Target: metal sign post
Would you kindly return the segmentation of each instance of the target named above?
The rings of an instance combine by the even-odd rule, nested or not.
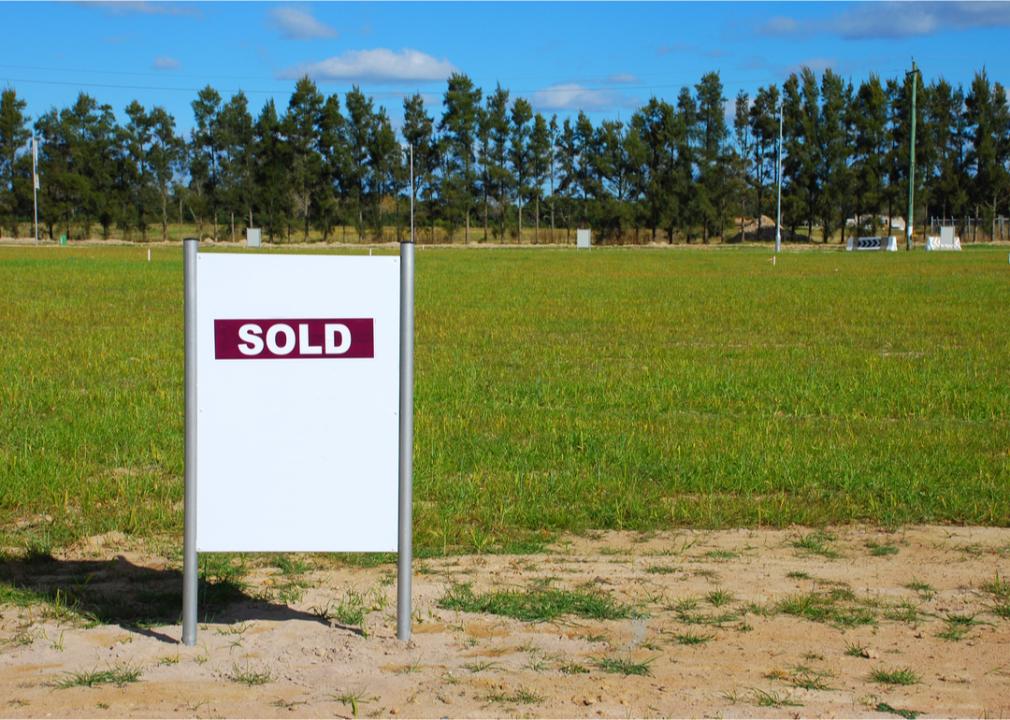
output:
[[[185,395],[184,399],[185,427],[184,471],[185,477],[183,565],[183,627],[182,640],[184,644],[192,646],[196,641],[198,589],[198,575],[196,541],[196,456],[197,416],[196,337],[197,331],[196,280],[198,239],[188,238],[183,241],[184,261],[184,299]]]
[[[399,393],[399,489],[397,595],[397,638],[404,641],[409,640],[411,633],[412,533],[412,460],[413,438],[413,360],[414,338],[414,199],[413,154],[411,145],[410,150],[410,233],[408,241],[400,244],[400,342]]]

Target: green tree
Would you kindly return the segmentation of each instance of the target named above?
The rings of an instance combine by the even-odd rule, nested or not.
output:
[[[488,155],[486,171],[488,184],[496,190],[497,216],[497,239],[504,238],[509,199],[508,195],[512,177],[508,167],[508,156],[510,129],[508,114],[509,102],[509,92],[498,84],[494,93],[488,96],[482,117],[485,126],[490,148]]]
[[[530,183],[532,171],[532,154],[530,146],[532,111],[530,103],[523,98],[517,98],[513,104],[511,112],[511,139],[509,157],[513,175],[513,185],[517,206],[517,241],[522,242],[522,218],[525,201],[530,197],[531,191]]]
[[[1007,134],[1010,129],[1010,117],[1005,90],[999,83],[992,85],[984,68],[975,74],[965,101],[966,119],[969,128],[970,146],[968,161],[974,172],[970,198],[976,209],[976,216],[991,227],[991,236],[995,236],[995,220],[998,208],[1005,202],[1010,185],[1007,166],[1009,148]]]
[[[435,174],[439,165],[434,130],[433,118],[427,114],[421,94],[417,93],[404,99],[404,120],[401,132],[405,140],[413,149],[414,175],[414,185],[410,191],[416,203],[419,194],[427,198],[429,221],[433,224],[435,215],[434,208],[434,200],[437,189]],[[434,242],[434,229],[430,238]]]
[[[693,227],[699,216],[698,198],[695,189],[696,152],[698,133],[698,111],[697,104],[689,88],[683,87],[678,94],[677,109],[675,120],[674,144],[676,149],[676,159],[674,165],[674,195],[677,199],[676,208],[676,216],[671,218],[670,236],[673,237],[673,226],[679,226],[687,242],[691,241]]]
[[[367,190],[371,182],[371,169],[369,165],[369,142],[373,133],[372,126],[375,117],[372,100],[364,95],[358,87],[354,86],[346,95],[345,100],[346,115],[345,128],[347,137],[346,142],[349,153],[347,180],[350,201],[355,215],[359,241],[363,241],[365,232],[364,211],[367,195]]]
[[[676,153],[675,134],[675,110],[670,104],[652,97],[647,104],[632,116],[631,124],[642,141],[645,152],[645,159],[643,173],[644,220],[651,233],[651,239],[655,243],[658,227],[665,226],[676,217],[678,200],[675,191],[675,180],[674,161]],[[672,242],[672,232],[667,239]]]
[[[849,139],[848,108],[852,100],[852,90],[839,75],[828,69],[822,74],[821,91],[821,109],[818,123],[819,181],[818,213],[821,221],[823,242],[829,242],[835,230],[841,227],[843,243],[845,234],[845,223],[850,207],[850,175],[848,161],[850,144]]]
[[[443,134],[447,172],[443,178],[443,199],[449,212],[450,228],[454,227],[458,218],[463,217],[465,224],[465,242],[469,242],[470,216],[473,204],[475,180],[474,165],[474,148],[478,126],[481,92],[467,75],[454,72],[448,80],[448,86],[443,98],[444,110],[439,129]]]
[[[266,101],[256,122],[254,130],[254,171],[256,202],[260,215],[266,217],[265,226],[269,241],[272,243],[286,225],[289,209],[289,157],[288,146],[284,139],[281,120],[278,116],[273,99]]]
[[[326,98],[318,118],[318,150],[320,154],[320,178],[312,192],[312,201],[317,210],[317,218],[322,229],[324,243],[328,242],[334,226],[341,222],[341,198],[345,191],[344,185],[349,161],[349,155],[345,140],[344,118],[341,113],[340,100],[338,94],[332,94]]]
[[[0,196],[0,222],[10,229],[13,236],[18,236],[18,221],[22,213],[30,203],[31,190],[31,160],[30,153],[24,151],[32,136],[25,113],[26,101],[17,97],[16,91],[12,88],[5,88],[0,95],[0,176],[3,186]]]
[[[728,132],[725,119],[723,87],[718,73],[710,72],[705,74],[696,86],[698,101],[699,144],[697,193],[701,218],[703,225],[703,240],[708,243],[711,231],[716,232],[722,239],[728,215],[728,150],[726,143]]]
[[[184,143],[176,134],[174,118],[162,107],[155,106],[149,114],[152,137],[147,159],[150,172],[159,200],[160,208],[161,240],[168,241],[168,207],[172,186],[183,157]]]
[[[218,117],[218,134],[220,146],[220,195],[223,208],[227,211],[230,223],[232,241],[236,240],[235,215],[245,219],[248,227],[253,226],[253,179],[254,171],[253,154],[254,132],[253,121],[245,94],[239,91],[222,107]]]
[[[851,103],[852,122],[854,137],[850,153],[852,160],[852,194],[857,234],[862,227],[861,217],[869,213],[873,219],[869,229],[871,234],[876,234],[877,219],[883,204],[886,175],[885,167],[889,144],[887,128],[888,112],[886,94],[878,76],[871,74],[867,80],[861,83]]]
[[[296,82],[282,125],[291,162],[289,174],[292,200],[297,215],[302,220],[303,240],[308,241],[310,225],[313,216],[312,199],[321,177],[322,159],[319,152],[317,132],[324,100],[315,83],[305,75]]]
[[[775,178],[777,160],[778,122],[780,97],[778,89],[774,84],[768,87],[759,87],[749,111],[749,121],[752,140],[751,149],[753,176],[753,184],[755,191],[755,213],[757,217],[757,234],[761,235],[764,214],[770,215],[774,214],[766,199],[766,191]]]
[[[193,194],[193,202],[199,233],[203,234],[203,226],[209,216],[213,225],[212,238],[217,241],[218,206],[219,202],[219,151],[218,118],[220,112],[221,98],[218,92],[209,85],[199,91],[197,98],[191,104],[196,125],[191,134],[190,149],[190,188]]]

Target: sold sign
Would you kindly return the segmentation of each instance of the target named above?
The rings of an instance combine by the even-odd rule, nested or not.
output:
[[[374,320],[370,318],[336,319],[303,318],[299,319],[214,319],[215,359],[313,359],[336,358],[374,358]]]

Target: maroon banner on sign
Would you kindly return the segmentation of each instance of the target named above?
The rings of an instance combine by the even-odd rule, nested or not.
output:
[[[301,318],[293,319],[214,319],[215,359],[307,359],[374,358],[374,320],[370,318],[338,319]]]

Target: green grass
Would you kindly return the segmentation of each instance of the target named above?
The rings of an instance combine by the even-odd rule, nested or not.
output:
[[[804,618],[811,621],[832,624],[842,628],[876,624],[877,618],[875,612],[864,603],[859,601],[851,591],[843,588],[836,588],[828,591],[819,591],[787,597],[778,603],[776,609],[781,613]]]
[[[711,634],[702,634],[691,632],[686,632],[684,633],[679,633],[674,635],[674,639],[677,644],[684,645],[700,645],[706,643],[714,638],[715,636]]]
[[[566,615],[599,620],[623,619],[635,615],[633,608],[615,601],[602,593],[563,590],[555,588],[537,587],[520,590],[493,591],[486,593],[475,593],[468,584],[458,584],[451,587],[437,603],[440,608],[465,612],[498,615],[532,622],[553,620]]]
[[[57,682],[55,686],[60,689],[75,687],[93,687],[98,685],[109,684],[120,686],[139,681],[143,671],[139,668],[128,664],[119,664],[106,669],[72,673],[67,673],[65,678]]]
[[[609,673],[620,674],[627,676],[633,675],[640,676],[651,676],[650,664],[655,658],[642,662],[636,662],[629,659],[617,657],[605,657],[597,660],[597,666],[602,670]]]
[[[458,250],[420,248],[417,259],[415,481],[415,546],[419,555],[475,549],[538,548],[557,533],[598,528],[645,531],[679,526],[718,527],[868,522],[887,527],[918,522],[1010,526],[1010,422],[1009,323],[1000,322],[1008,274],[1004,249],[991,248],[948,254],[787,251],[773,268],[764,249],[594,249],[590,254],[558,249]],[[177,541],[182,525],[182,267],[179,247],[155,247],[149,264],[143,247],[0,248],[0,546],[47,550],[108,530]]]
[[[254,669],[248,665],[241,667],[235,663],[232,669],[226,676],[230,681],[249,686],[256,686],[266,684],[272,680],[272,675],[269,670],[258,670]]]
[[[815,531],[802,536],[795,540],[791,543],[793,547],[807,554],[819,555],[829,559],[835,559],[839,557],[839,553],[831,547],[830,543],[836,539],[834,535],[830,533],[822,531]]]
[[[899,548],[892,544],[880,544],[873,542],[868,542],[866,545],[870,555],[876,557],[882,557],[899,554]]]
[[[898,685],[906,686],[916,684],[920,682],[919,676],[913,671],[907,667],[903,668],[887,670],[883,668],[878,668],[873,670],[870,675],[870,680],[879,684]]]
[[[884,712],[900,716],[906,720],[914,720],[919,717],[922,713],[918,711],[907,709],[895,708],[887,703],[881,702],[874,707],[877,712]]]

